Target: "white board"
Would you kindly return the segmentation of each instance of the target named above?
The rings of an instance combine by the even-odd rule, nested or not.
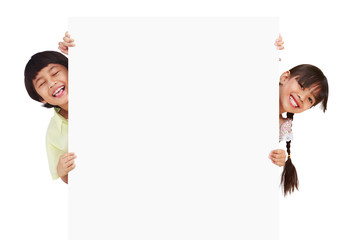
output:
[[[70,87],[69,149],[77,154],[76,168],[69,177],[69,239],[223,239],[278,239],[278,169],[267,157],[271,149],[277,148],[278,134],[278,57],[273,43],[278,34],[277,18],[71,18],[69,29],[78,44],[70,53],[69,77]]]

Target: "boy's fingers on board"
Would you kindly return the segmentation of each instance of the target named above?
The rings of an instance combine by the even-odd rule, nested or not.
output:
[[[66,161],[75,156],[75,154],[73,153],[66,153],[64,154],[59,158],[65,160]]]
[[[70,167],[74,162],[73,158],[72,160],[66,162],[65,164],[66,168]]]
[[[61,52],[66,53],[68,50],[67,49],[62,47],[58,47],[58,48]]]
[[[68,47],[64,46],[64,44],[63,43],[59,43],[59,47],[58,48],[63,51],[67,51],[68,49]]]
[[[64,50],[60,48],[58,49],[64,54],[68,55],[68,51],[66,50]]]
[[[63,42],[62,41],[62,46],[67,47],[71,45],[73,43]]]
[[[65,36],[64,38],[63,36],[63,39],[65,43],[69,43],[74,42],[74,39],[70,38]]]
[[[68,154],[70,153],[65,153],[61,156],[64,158],[70,155]]]
[[[71,36],[68,30],[65,34],[65,37],[63,38],[68,37],[66,38],[71,38]]]
[[[58,45],[62,47],[66,47],[64,42],[59,42],[59,44]]]
[[[63,41],[62,46],[67,47],[73,47],[76,45],[74,43],[70,43],[64,42]]]
[[[75,168],[76,164],[75,166],[75,163],[72,164],[66,167],[66,171],[68,172]]]
[[[72,161],[77,157],[75,156],[67,156],[65,162],[66,163],[68,163]]]

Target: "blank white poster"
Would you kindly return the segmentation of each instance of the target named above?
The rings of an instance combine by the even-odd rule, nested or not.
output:
[[[278,169],[268,158],[269,151],[278,147],[278,57],[274,42],[278,35],[278,23],[276,18],[71,18],[69,31],[76,40],[76,47],[70,50],[69,59],[70,104],[69,127],[69,149],[77,155],[76,168],[69,176],[69,240],[92,239],[154,239],[158,240],[241,239],[274,240],[278,238],[278,194],[279,180]]]

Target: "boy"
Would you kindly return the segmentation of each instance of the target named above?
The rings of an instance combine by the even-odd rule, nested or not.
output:
[[[25,78],[25,86],[28,93],[31,98],[37,101],[42,102],[44,107],[49,108],[54,108],[54,115],[49,124],[46,136],[46,147],[50,171],[53,179],[61,178],[66,183],[68,183],[68,173],[75,168],[74,160],[76,157],[74,153],[68,153],[68,61],[67,57],[58,52],[50,51],[45,51],[33,55],[27,64],[24,72]]]

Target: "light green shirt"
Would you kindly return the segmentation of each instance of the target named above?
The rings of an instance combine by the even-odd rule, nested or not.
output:
[[[46,147],[48,159],[49,166],[52,177],[54,180],[58,178],[57,169],[58,162],[61,155],[68,152],[68,120],[63,117],[59,114],[60,108],[54,108],[54,115],[51,120],[48,127],[46,135]]]

